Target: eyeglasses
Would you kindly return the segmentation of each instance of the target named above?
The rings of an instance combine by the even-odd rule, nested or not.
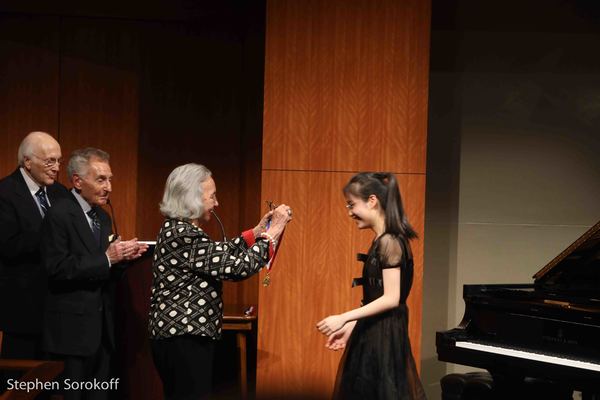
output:
[[[59,166],[62,162],[62,158],[50,158],[44,159],[34,154],[33,155],[34,157],[42,161],[43,166],[47,168],[53,167],[54,166],[58,164]]]

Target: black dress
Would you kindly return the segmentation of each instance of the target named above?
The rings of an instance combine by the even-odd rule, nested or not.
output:
[[[334,398],[339,399],[426,399],[425,394],[417,373],[411,349],[408,333],[408,312],[406,301],[412,285],[413,273],[413,262],[409,247],[404,241],[387,235],[374,241],[367,255],[359,254],[358,259],[364,262],[362,277],[354,280],[353,286],[363,285],[363,304],[367,304],[383,295],[382,269],[386,268],[401,267],[401,293],[399,306],[386,312],[358,320],[348,342],[338,370]]]

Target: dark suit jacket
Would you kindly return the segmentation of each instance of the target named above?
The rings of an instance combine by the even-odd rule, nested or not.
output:
[[[41,243],[42,255],[48,278],[48,287],[44,315],[43,349],[51,353],[67,355],[90,356],[96,351],[105,333],[110,344],[114,347],[114,327],[113,319],[114,297],[114,277],[121,266],[115,264],[110,268],[105,252],[109,245],[108,238],[111,233],[111,218],[100,207],[96,208],[101,224],[101,245],[97,244],[83,210],[72,194],[69,198],[61,200],[52,206],[45,218],[42,229],[43,237]]]
[[[40,233],[42,218],[36,201],[32,196],[20,171],[18,169],[10,175],[0,180],[0,330],[17,333],[41,333],[43,304],[46,293],[46,284],[45,273],[40,260]],[[52,205],[69,194],[65,187],[58,183],[47,187],[47,194]]]

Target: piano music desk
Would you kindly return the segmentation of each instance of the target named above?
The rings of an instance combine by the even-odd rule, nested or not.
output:
[[[244,315],[244,311],[247,307],[236,305],[225,305],[223,317],[223,331],[234,331],[236,335],[236,341],[239,354],[240,372],[239,376],[240,380],[241,394],[243,399],[247,398],[248,385],[247,376],[247,334],[251,332],[255,326],[257,318],[256,306],[252,315],[248,316]]]

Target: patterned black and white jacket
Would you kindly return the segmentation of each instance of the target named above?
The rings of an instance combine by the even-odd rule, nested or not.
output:
[[[227,242],[216,242],[210,239],[204,231],[188,222],[176,219],[166,219],[163,224],[159,233],[153,257],[153,279],[150,304],[149,333],[152,339],[166,338],[184,334],[199,335],[219,339],[221,335],[223,314],[222,289],[222,280],[243,280],[260,271],[267,263],[272,252],[268,240],[259,237],[255,239],[251,230],[243,232],[241,236]]]

